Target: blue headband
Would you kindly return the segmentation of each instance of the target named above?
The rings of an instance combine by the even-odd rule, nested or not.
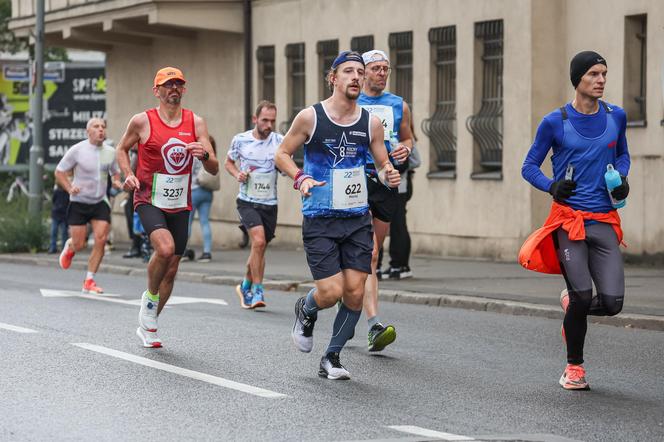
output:
[[[343,51],[336,57],[331,66],[331,69],[335,69],[341,64],[345,62],[352,61],[359,62],[364,66],[365,64],[362,58],[362,56],[355,52],[349,51]]]

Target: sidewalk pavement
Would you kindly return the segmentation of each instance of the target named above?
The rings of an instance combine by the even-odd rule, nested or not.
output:
[[[383,280],[380,284],[380,301],[462,308],[520,315],[530,315],[560,319],[563,315],[559,305],[559,293],[565,286],[561,275],[547,275],[527,271],[515,263],[506,263],[481,260],[447,259],[437,257],[415,256],[410,260],[414,278],[403,280]],[[614,317],[590,317],[592,322],[664,331],[664,268],[626,266],[625,270],[626,284],[625,306],[622,313]],[[278,290],[306,292],[313,286],[304,251],[269,247],[266,256],[266,290]],[[211,263],[202,263],[185,259],[181,262],[178,279],[205,283],[235,285],[243,279],[248,250],[213,250]],[[146,275],[146,265],[140,258],[126,259],[121,256],[128,250],[128,245],[120,244],[104,258],[99,273]],[[0,255],[0,262],[57,266],[58,255],[41,254],[12,254]],[[88,253],[82,252],[75,257],[72,269],[86,270]]]

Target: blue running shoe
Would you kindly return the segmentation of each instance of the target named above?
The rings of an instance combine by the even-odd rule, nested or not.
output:
[[[255,308],[261,308],[266,307],[263,290],[259,288],[257,288],[253,293],[253,295],[250,308],[254,309]]]
[[[251,306],[252,302],[252,298],[253,296],[250,289],[248,290],[243,290],[240,284],[239,283],[236,287],[236,292],[240,300],[241,307],[247,309],[253,308]]]

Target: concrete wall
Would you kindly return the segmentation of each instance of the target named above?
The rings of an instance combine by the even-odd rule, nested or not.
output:
[[[395,0],[372,2],[307,0],[259,1],[254,4],[254,45],[275,45],[277,105],[281,111],[280,118],[285,118],[287,102],[285,44],[306,41],[307,103],[318,102],[318,63],[315,45],[317,41],[338,38],[340,49],[348,49],[353,36],[373,34],[376,48],[388,50],[388,36],[390,32],[413,31],[414,72],[413,109],[424,163],[414,177],[415,194],[409,204],[409,222],[415,252],[440,255],[487,256],[506,259],[515,256],[520,241],[530,228],[530,191],[520,177],[520,163],[531,141],[531,52],[530,1],[475,1],[472,8],[463,0],[438,1],[420,0],[415,8],[412,3]],[[474,61],[473,56],[475,22],[503,18],[505,31],[504,74],[504,160],[502,180],[475,180],[470,178],[473,167],[473,139],[465,127],[465,119],[474,113],[473,103]],[[427,35],[431,27],[457,25],[457,179],[428,179],[425,172],[429,170],[429,142],[419,128],[422,120],[428,117],[433,106],[430,100],[430,48]],[[296,193],[282,185],[279,196],[286,210],[280,210],[280,222],[298,225],[300,217],[295,208],[300,206]]]

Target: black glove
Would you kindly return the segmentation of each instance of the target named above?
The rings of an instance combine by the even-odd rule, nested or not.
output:
[[[622,185],[618,186],[611,191],[611,195],[618,201],[624,200],[628,196],[630,188],[626,177],[621,175]]]
[[[561,180],[554,182],[549,189],[549,193],[553,196],[554,200],[560,202],[564,202],[564,200],[574,195],[577,184],[575,181],[571,180],[561,179]]]

